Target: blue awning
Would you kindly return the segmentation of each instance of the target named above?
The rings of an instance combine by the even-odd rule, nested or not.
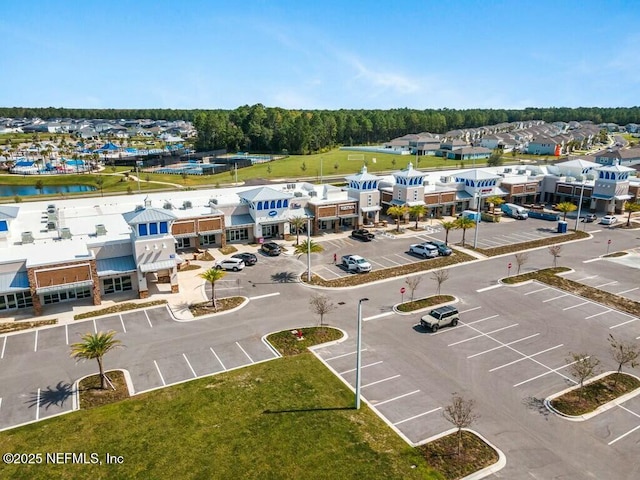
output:
[[[598,194],[592,193],[591,198],[602,199],[609,200],[613,198],[613,196],[612,195]]]
[[[130,272],[135,272],[137,268],[133,256],[123,256],[104,259],[98,259],[96,262],[97,272],[99,277],[114,275]]]
[[[254,219],[248,213],[243,215],[231,215],[231,222],[227,227],[250,226],[256,225]]]

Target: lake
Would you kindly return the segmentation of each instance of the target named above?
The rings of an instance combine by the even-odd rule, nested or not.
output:
[[[40,190],[36,189],[35,186],[2,185],[0,186],[0,197],[29,196],[44,194],[52,194],[90,192],[95,191],[96,187],[85,185],[71,185],[49,186],[45,186]]]

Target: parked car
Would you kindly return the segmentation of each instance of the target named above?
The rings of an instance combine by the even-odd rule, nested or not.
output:
[[[448,247],[446,243],[438,241],[430,241],[424,243],[429,244],[435,246],[438,250],[438,254],[442,256],[448,256],[452,254],[452,250]]]
[[[597,219],[597,215],[593,213],[589,213],[582,217],[582,222],[589,223],[593,222]]]
[[[237,271],[244,269],[245,265],[244,260],[237,258],[228,258],[219,261],[215,263],[215,268],[218,269]]]
[[[262,252],[269,256],[277,256],[281,254],[281,248],[277,243],[273,242],[267,242],[262,244],[261,249]]]
[[[352,231],[351,236],[352,238],[361,240],[366,242],[370,241],[375,238],[375,234],[371,233],[366,229],[356,229]]]
[[[349,271],[353,272],[360,273],[370,272],[372,268],[371,264],[362,257],[358,255],[346,255],[342,257],[341,262],[342,266]]]
[[[415,254],[424,258],[433,258],[438,256],[438,248],[433,245],[425,243],[420,244],[412,244],[409,249],[409,253]]]
[[[611,225],[617,222],[617,218],[615,216],[611,215],[606,215],[601,218],[600,223],[604,225]]]
[[[233,255],[232,254],[231,258],[236,258],[240,259],[244,261],[245,265],[249,266],[254,265],[257,263],[257,258],[255,254],[251,253],[238,253]]]
[[[428,315],[423,316],[420,321],[423,328],[429,328],[432,332],[436,332],[440,327],[450,325],[456,327],[459,321],[459,312],[457,308],[449,305],[431,310]]]

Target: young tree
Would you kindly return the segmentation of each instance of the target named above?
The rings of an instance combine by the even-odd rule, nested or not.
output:
[[[556,209],[564,214],[563,219],[563,221],[567,221],[566,220],[567,213],[577,210],[577,206],[570,202],[562,202],[556,205]]]
[[[301,169],[304,173],[307,170],[306,161],[305,163],[304,160],[300,166]]]
[[[224,270],[212,268],[198,275],[206,281],[211,283],[212,291],[212,305],[217,312],[217,304],[215,292],[215,283],[220,280],[224,277],[226,273]]]
[[[71,349],[70,356],[78,360],[95,359],[98,363],[101,382],[101,389],[106,389],[106,376],[104,372],[103,358],[107,353],[116,348],[123,347],[120,340],[114,338],[117,332],[112,330],[108,332],[88,333],[81,336],[82,341],[71,345],[70,348]]]
[[[300,244],[299,243],[299,239],[300,231],[306,224],[308,220],[304,217],[298,216],[297,217],[293,217],[289,219],[289,224],[293,227],[295,228],[296,234],[296,245]]]
[[[550,254],[553,258],[553,268],[557,267],[557,258],[559,257],[562,250],[562,245],[553,245],[547,248]]]
[[[628,216],[626,226],[628,227],[630,226],[631,218],[632,213],[640,211],[640,203],[633,202],[627,201],[624,205],[625,210],[628,212]]]
[[[416,290],[423,279],[423,275],[419,275],[415,276],[409,277],[405,279],[405,283],[409,289],[410,291],[410,296],[412,302],[414,300],[414,296],[415,290]]]
[[[96,185],[97,185],[101,192],[101,196],[103,196],[103,192],[104,178],[102,175],[98,175],[95,180]]]
[[[627,365],[632,368],[635,368],[638,364],[637,360],[640,355],[640,349],[638,345],[630,342],[620,341],[617,340],[609,333],[609,341],[611,349],[611,353],[613,358],[618,365],[617,373],[620,374],[622,371],[622,367]]]
[[[436,281],[437,285],[437,295],[440,295],[441,291],[441,287],[444,282],[449,279],[450,270],[441,269],[437,269],[439,270],[434,270],[432,273],[431,278]]]
[[[339,168],[339,163],[335,162],[337,163],[334,163],[334,170],[337,172]]]
[[[418,223],[421,218],[425,216],[426,210],[426,206],[424,205],[415,205],[409,208],[409,213],[415,220],[415,229],[418,229]]]
[[[440,223],[442,227],[445,231],[445,244],[448,244],[448,237],[450,230],[453,230],[459,227],[457,225],[454,221],[440,221]]]
[[[320,294],[315,294],[309,299],[309,304],[311,311],[315,314],[319,315],[320,319],[320,327],[324,327],[324,316],[334,311],[337,307],[327,296]]]
[[[458,443],[457,454],[459,456],[462,450],[462,429],[470,427],[476,420],[480,418],[479,414],[475,413],[475,402],[472,400],[467,400],[455,393],[452,393],[452,403],[444,407],[443,414],[444,418],[451,423],[457,428]]]
[[[476,228],[476,221],[469,217],[459,216],[455,221],[456,227],[463,230],[462,242],[462,246],[465,247],[465,242],[466,230],[472,228]]]
[[[487,199],[487,201],[491,206],[492,210],[492,214],[495,214],[495,208],[500,206],[501,205],[505,202],[503,198],[498,196],[492,196]]]
[[[522,266],[526,264],[529,258],[527,253],[525,252],[521,252],[514,255],[517,268],[517,274],[520,274],[521,268]]]
[[[397,232],[399,232],[400,223],[400,219],[406,215],[408,211],[408,207],[405,205],[401,206],[392,206],[387,209],[387,214],[393,217],[395,217],[397,226]]]
[[[600,362],[596,357],[583,354],[578,354],[570,352],[570,357],[566,359],[570,374],[579,381],[580,389],[584,387],[584,380],[598,373],[598,367]]]
[[[305,239],[295,247],[294,254],[301,255],[309,253],[307,252],[314,253],[321,253],[325,250],[323,246],[315,242],[311,239]]]

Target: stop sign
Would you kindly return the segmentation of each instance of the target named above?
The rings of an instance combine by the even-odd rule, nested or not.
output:
[[[406,291],[405,287],[401,287],[400,292],[402,294],[404,294]]]

